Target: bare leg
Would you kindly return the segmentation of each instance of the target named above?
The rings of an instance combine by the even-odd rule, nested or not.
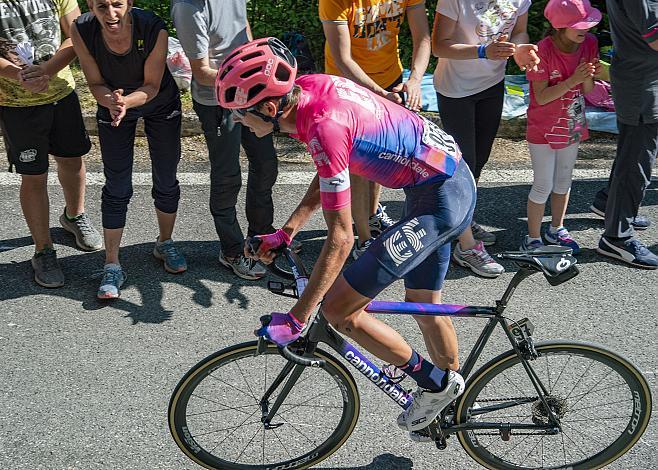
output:
[[[124,228],[110,229],[104,228],[104,238],[105,244],[106,258],[105,263],[108,264],[110,263],[119,264],[119,250],[121,242],[122,235]]]
[[[462,251],[472,249],[477,243],[473,235],[472,230],[470,224],[458,238],[459,245]],[[479,178],[475,180],[477,185]]]
[[[473,236],[472,230],[470,224],[458,238],[460,246],[461,251],[472,249],[477,243]]]
[[[421,330],[428,351],[433,364],[442,369],[459,370],[458,347],[458,342],[456,333],[454,327],[450,318],[437,316],[414,316]],[[405,299],[408,302],[417,302],[439,304],[441,303],[441,291],[436,291],[416,289],[407,289]]]
[[[565,194],[558,194],[553,192],[551,195],[551,205],[552,221],[551,225],[554,227],[559,227],[563,226],[564,222],[564,218],[569,200],[570,192],[568,192]]]
[[[63,190],[66,206],[67,216],[72,217],[82,214],[84,210],[86,171],[82,158],[64,158],[54,157],[57,163],[58,177]]]
[[[339,331],[353,339],[368,351],[384,361],[399,366],[405,365],[411,357],[412,349],[397,331],[368,314],[363,310],[372,299],[363,296],[354,290],[341,275],[327,293],[322,305],[322,311],[326,319]]]
[[[47,246],[52,247],[53,243],[50,237],[49,226],[49,200],[47,190],[47,173],[40,175],[22,175],[19,199],[23,213],[35,245],[35,251],[43,250]]]
[[[370,214],[370,199],[369,192],[370,182],[361,176],[350,174],[351,184],[351,204],[352,214],[360,244],[371,238],[370,230],[368,222]]]
[[[165,213],[156,208],[156,213],[159,229],[159,235],[158,239],[160,242],[165,241],[171,239],[175,223],[177,213]]]
[[[536,203],[528,199],[527,204],[528,228],[528,233],[529,237],[534,238],[540,238],[541,226],[545,210],[545,204]],[[551,204],[553,204],[553,196],[551,196]]]
[[[375,182],[369,180],[369,197],[370,201],[369,212],[368,217],[374,215],[377,211],[380,199],[382,186]]]

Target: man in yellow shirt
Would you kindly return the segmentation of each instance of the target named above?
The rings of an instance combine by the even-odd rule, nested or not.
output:
[[[0,121],[9,165],[21,176],[20,201],[24,216],[35,244],[35,254],[32,260],[35,282],[44,287],[61,287],[64,283],[64,275],[58,264],[49,229],[49,205],[47,187],[49,154],[53,155],[57,163],[58,177],[63,189],[66,205],[60,218],[61,225],[75,236],[77,245],[81,250],[94,251],[102,248],[102,237],[92,226],[84,210],[86,170],[81,157],[89,151],[91,145],[85,129],[78,99],[74,91],[74,81],[68,66],[75,56],[69,36],[70,25],[81,13],[75,0],[37,0],[26,2],[0,0]]]
[[[395,102],[417,111],[421,109],[421,81],[429,62],[431,42],[424,0],[319,0],[319,13],[326,38],[325,51],[325,73],[345,77]],[[358,237],[358,241],[353,253],[354,258],[360,256],[368,246],[372,235],[377,235],[394,223],[379,203],[381,186],[355,175],[351,175],[352,201],[352,212]],[[407,81],[402,80],[402,68],[398,48],[398,36],[406,14],[413,42],[411,73]]]

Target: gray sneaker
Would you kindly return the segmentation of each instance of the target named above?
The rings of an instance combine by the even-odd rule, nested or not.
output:
[[[60,223],[65,230],[73,234],[75,238],[77,247],[84,251],[96,251],[101,249],[103,242],[102,237],[98,231],[92,226],[88,216],[86,213],[81,214],[71,221],[66,217],[66,207],[63,214],[60,217]]]
[[[175,274],[181,273],[187,270],[187,265],[184,257],[174,244],[173,240],[170,239],[163,242],[156,241],[153,251],[153,254],[156,259],[163,261],[164,268],[167,272]]]
[[[491,257],[486,250],[482,241],[479,241],[472,249],[466,250],[461,250],[459,242],[456,245],[453,254],[453,260],[458,264],[469,269],[478,275],[489,278],[495,278],[504,272],[504,268]]]
[[[127,278],[127,276],[119,264],[109,263],[104,266],[103,273],[103,277],[96,296],[100,299],[117,299],[120,295],[120,289]]]
[[[65,280],[64,275],[58,263],[55,250],[50,247],[46,247],[41,251],[36,253],[31,260],[31,263],[34,270],[34,278],[36,283],[43,287],[50,288],[54,288],[63,287]]]
[[[251,280],[256,280],[262,278],[266,273],[266,268],[259,262],[240,254],[234,258],[230,259],[224,256],[225,255],[220,251],[219,261],[222,265],[233,270],[236,275],[244,279]]]
[[[471,229],[475,240],[482,241],[485,246],[490,246],[496,243],[497,239],[496,235],[486,230],[481,226],[473,221],[471,223]]]

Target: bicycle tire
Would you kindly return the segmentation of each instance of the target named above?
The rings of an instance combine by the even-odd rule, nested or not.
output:
[[[265,368],[263,391],[268,387],[267,363],[274,363],[279,370],[289,362],[280,356],[274,345],[269,345],[264,354],[256,355],[257,341],[235,345],[217,352],[203,359],[185,374],[173,391],[169,404],[168,419],[170,431],[176,443],[185,455],[203,467],[214,469],[240,470],[245,469],[296,469],[307,468],[327,458],[342,446],[352,432],[358,419],[360,407],[360,399],[355,381],[345,366],[333,356],[318,348],[313,355],[327,362],[324,368],[305,368],[286,400],[292,400],[299,394],[311,404],[300,403],[295,406],[311,408],[312,418],[301,423],[294,423],[285,415],[293,408],[283,408],[296,404],[285,401],[273,421],[283,420],[281,433],[277,432],[278,428],[266,430],[261,421],[261,411],[258,401],[262,396],[255,393],[244,373],[246,365],[240,366],[240,362]],[[292,455],[282,440],[300,440],[299,435],[305,434],[298,427],[315,426],[322,419],[321,411],[330,409],[329,400],[333,398],[340,409],[340,418],[329,435],[311,449],[306,449],[299,455]],[[225,425],[226,421],[216,422],[212,416],[224,411],[223,419],[230,419],[238,411],[248,417],[211,450],[205,442],[211,434],[194,433],[197,422],[212,419],[211,425]],[[246,429],[254,425],[260,441],[262,435],[262,451],[257,454],[261,461],[238,462],[229,455],[235,455],[229,446],[241,447],[242,443],[234,434],[240,429]],[[253,397],[256,403],[235,407],[229,406],[238,389]],[[214,388],[218,390],[208,402],[210,407],[227,407],[221,410],[212,410],[207,413],[192,413],[205,406],[204,400],[197,400]],[[322,380],[320,391],[323,390],[320,404],[307,398]],[[238,387],[228,382],[235,376],[236,384],[240,374],[246,381]],[[272,456],[275,452],[282,456],[280,446],[287,453],[286,458],[280,460]],[[329,411],[328,419],[336,419],[337,412]],[[251,415],[254,422],[245,424]],[[249,407],[257,409],[249,415]],[[271,446],[265,446],[266,437]],[[190,398],[194,398],[194,404],[190,405]],[[226,372],[219,376],[222,367]],[[324,387],[325,383],[336,387]],[[228,431],[234,427],[230,427],[220,431]],[[244,454],[244,448],[237,460]]]
[[[503,441],[501,433],[496,438],[494,430],[470,430],[457,433],[461,445],[472,458],[485,467],[491,469],[571,468],[592,470],[604,467],[625,454],[639,439],[648,426],[652,407],[652,398],[648,383],[637,368],[625,358],[601,346],[587,343],[563,341],[552,341],[535,344],[540,356],[530,364],[549,391],[551,408],[560,415],[561,431],[556,435],[543,435],[519,464],[506,457],[512,453],[518,456],[520,448],[530,436],[542,434],[520,432]],[[538,400],[533,403],[526,403],[530,409],[522,422],[540,420],[546,413],[516,353],[511,350],[496,357],[483,366],[468,380],[465,391],[456,407],[457,423],[466,423],[473,410],[484,409],[487,402],[509,402],[508,398],[490,399],[491,390],[504,384],[511,389],[530,390]],[[571,463],[572,454],[567,452],[565,441],[576,444],[575,439],[582,439],[587,433],[572,434],[577,426],[589,426],[599,430],[602,424],[604,433],[617,423],[612,436],[598,435],[598,440],[593,440],[591,434],[581,444],[592,446],[604,446],[596,451],[575,447],[580,453]],[[490,413],[479,411],[477,420],[490,423],[499,412],[500,422],[518,422],[524,410],[522,405]],[[592,408],[609,409],[620,416],[600,416],[578,418],[578,413]],[[584,370],[577,365],[587,359],[591,362],[575,385],[567,379],[575,369]],[[587,395],[603,393],[613,401],[612,393],[625,398],[621,401],[601,404]],[[519,384],[509,377],[514,366],[525,374],[526,384]],[[559,375],[551,377],[549,358],[555,364],[562,365]],[[562,395],[560,382],[563,377],[570,391],[567,395]],[[560,461],[546,463],[546,452],[558,457]],[[599,377],[594,366],[612,371]],[[543,442],[546,437],[552,442]],[[546,379],[543,369],[548,371]]]

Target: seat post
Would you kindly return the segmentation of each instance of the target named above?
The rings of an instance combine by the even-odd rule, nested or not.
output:
[[[499,316],[504,311],[515,290],[520,283],[528,277],[536,273],[537,271],[528,267],[521,266],[519,270],[515,274],[509,284],[501,299],[496,301],[497,313]]]

